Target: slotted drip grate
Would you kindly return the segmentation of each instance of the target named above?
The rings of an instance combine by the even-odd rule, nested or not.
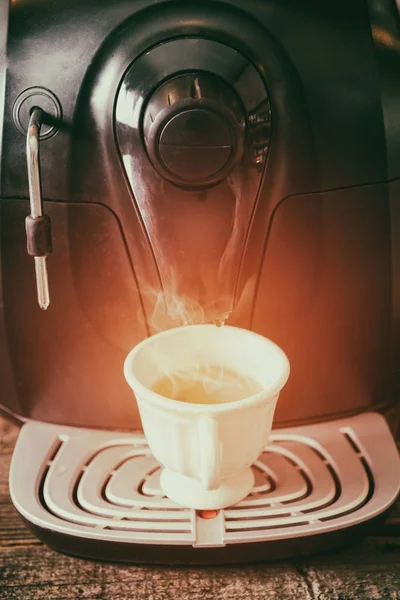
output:
[[[205,547],[303,536],[345,527],[364,521],[384,511],[394,500],[399,490],[399,483],[392,474],[399,471],[400,462],[397,451],[384,419],[376,414],[370,413],[348,419],[293,429],[278,430],[273,433],[269,444],[254,465],[255,485],[250,495],[237,505],[218,512],[214,519],[204,519],[195,511],[181,507],[163,496],[159,486],[160,466],[151,454],[142,434],[126,434],[59,427],[47,424],[29,423],[23,427],[14,454],[10,476],[10,488],[14,503],[23,516],[36,525],[80,537],[148,544],[180,544]]]

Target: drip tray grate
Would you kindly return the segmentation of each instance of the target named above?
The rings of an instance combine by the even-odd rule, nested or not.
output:
[[[346,419],[309,426],[273,431],[269,444],[254,465],[255,485],[250,495],[237,505],[217,512],[213,519],[202,518],[200,513],[179,506],[162,495],[159,484],[160,467],[150,452],[143,434],[122,434],[65,427],[33,422],[23,425],[15,450],[10,471],[10,488],[13,501],[20,513],[34,525],[81,538],[151,544],[175,544],[211,547],[305,536],[344,528],[373,518],[386,510],[394,501],[399,491],[399,479],[392,475],[400,472],[400,461],[396,447],[383,417],[373,412]]]

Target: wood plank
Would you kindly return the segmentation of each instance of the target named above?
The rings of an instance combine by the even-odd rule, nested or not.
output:
[[[283,564],[219,568],[190,568],[144,567],[109,565],[65,557],[43,547],[4,549],[0,554],[0,571],[3,577],[0,587],[0,598],[10,599],[50,598],[54,600],[69,598],[130,599],[135,598],[158,599],[169,598],[198,600],[208,598],[238,598],[259,600],[268,597],[280,599],[343,600],[347,598],[362,600],[399,598],[400,580],[400,553],[387,552],[386,546],[366,542],[355,553],[350,551],[309,561],[295,561],[291,564]]]
[[[193,600],[209,598],[214,600],[217,596],[214,592],[220,592],[225,598],[240,597],[247,599],[264,599],[266,590],[285,590],[279,598],[286,599],[307,595],[307,585],[302,575],[293,567],[277,566],[267,569],[256,567],[217,569],[181,569],[106,565],[84,561],[79,561],[37,548],[31,548],[28,558],[21,548],[13,552],[15,563],[8,566],[4,573],[7,584],[3,589],[9,594],[8,598],[28,598],[33,585],[41,588],[46,596],[53,599],[81,597],[123,599],[138,598],[160,600],[164,598],[189,599]],[[79,597],[79,588],[86,591]],[[23,560],[24,566],[20,567]]]
[[[396,534],[400,521],[400,503],[390,523],[375,538],[369,538],[357,546],[342,552],[319,557],[265,565],[195,568],[144,567],[113,565],[77,559],[62,555],[46,547],[27,530],[11,503],[8,490],[8,470],[18,429],[0,417],[0,600],[62,600],[88,598],[95,600],[212,600],[238,598],[244,600],[285,599],[309,600],[400,600],[400,537]]]

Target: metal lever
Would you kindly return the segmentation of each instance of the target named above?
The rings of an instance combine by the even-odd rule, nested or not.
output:
[[[38,303],[41,309],[46,310],[50,302],[46,259],[52,250],[50,220],[47,215],[43,215],[43,211],[39,156],[39,145],[40,133],[43,117],[43,111],[39,108],[34,108],[31,113],[28,128],[26,144],[28,176],[30,199],[30,208],[31,214],[26,218],[25,223],[27,239],[27,250],[30,255],[34,257]]]

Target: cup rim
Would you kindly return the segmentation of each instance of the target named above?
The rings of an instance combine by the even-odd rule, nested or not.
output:
[[[222,326],[226,329],[241,331],[256,337],[261,338],[264,342],[273,347],[282,358],[282,373],[270,388],[269,399],[265,400],[265,390],[246,398],[230,402],[210,404],[188,403],[163,396],[155,392],[143,384],[134,374],[131,367],[135,357],[142,348],[151,342],[154,337],[168,337],[177,333],[175,332],[185,329],[216,327],[214,324],[197,324],[177,327],[157,333],[144,339],[131,349],[124,361],[124,375],[126,380],[134,392],[136,396],[145,396],[145,401],[161,408],[174,408],[180,412],[197,413],[208,414],[236,410],[249,406],[253,406],[270,401],[272,402],[287,382],[290,372],[290,364],[287,356],[283,350],[274,342],[268,338],[250,330],[230,325]],[[147,400],[147,395],[151,395],[151,399]]]

